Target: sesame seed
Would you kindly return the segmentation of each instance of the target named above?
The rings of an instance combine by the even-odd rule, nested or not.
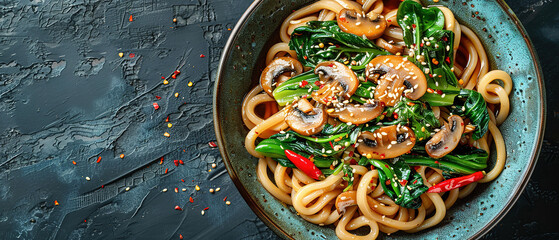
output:
[[[168,190],[169,189],[165,188],[161,191],[163,192],[167,192]]]
[[[89,181],[92,179],[89,177],[85,177],[86,180]]]
[[[226,201],[226,205],[230,205],[232,203],[230,201]]]

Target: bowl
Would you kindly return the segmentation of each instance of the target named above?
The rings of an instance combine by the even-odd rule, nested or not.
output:
[[[500,127],[507,146],[507,162],[503,171],[497,179],[487,184],[480,184],[473,193],[464,199],[459,200],[447,213],[445,219],[435,227],[414,234],[398,233],[389,235],[379,234],[386,239],[436,239],[456,239],[479,238],[497,224],[513,205],[525,187],[535,166],[542,142],[545,123],[545,102],[543,78],[534,48],[522,25],[509,7],[502,1],[471,0],[467,2],[443,1],[437,3],[449,7],[461,23],[469,27],[480,37],[489,56],[492,69],[497,68],[508,72],[512,77],[514,85],[510,98],[511,102],[511,112],[508,118]],[[333,229],[312,224],[297,216],[294,209],[279,202],[262,187],[256,176],[257,159],[249,154],[244,147],[244,139],[248,131],[244,126],[241,117],[241,104],[246,93],[255,85],[263,68],[266,51],[274,43],[279,41],[278,29],[282,22],[292,11],[307,5],[315,0],[256,0],[243,15],[232,32],[223,52],[215,85],[214,96],[214,124],[218,143],[223,160],[234,183],[252,210],[279,236],[286,239],[331,239],[336,237]],[[422,1],[424,6],[433,3],[429,1]]]

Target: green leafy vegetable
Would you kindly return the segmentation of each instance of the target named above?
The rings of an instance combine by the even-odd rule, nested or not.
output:
[[[384,125],[394,125],[398,124],[410,126],[414,132],[417,140],[420,141],[430,138],[432,132],[434,132],[434,129],[439,127],[440,125],[439,121],[435,116],[429,105],[420,101],[414,101],[404,98],[393,107],[389,108],[385,110],[387,116],[392,116],[395,112],[398,116],[398,118],[392,121],[388,122],[383,122]]]
[[[472,174],[472,173],[483,170],[487,167],[487,162],[489,155],[487,152],[481,149],[466,147],[459,147],[450,154],[445,155],[442,159],[435,159],[428,156],[423,149],[415,149],[411,151],[416,154],[403,155],[399,157],[411,166],[426,166],[441,169],[447,176]]]
[[[372,43],[372,42],[359,36],[341,31],[336,21],[310,21],[306,26],[298,27],[293,31],[289,45],[291,49],[296,51],[299,61],[305,66],[314,68],[320,62],[335,60],[346,64],[355,61],[354,70],[359,69],[363,69],[365,65],[376,56],[389,54],[388,52]]]
[[[353,169],[349,164],[344,164],[343,166],[344,176],[341,178],[344,180],[348,182],[348,183],[347,187],[343,190],[344,192],[350,189],[353,185],[354,178]]]
[[[452,31],[444,30],[444,15],[441,10],[436,7],[426,8],[424,9],[420,3],[408,0],[401,3],[398,9],[397,20],[402,28],[403,32],[404,41],[409,48],[413,49],[413,58],[410,59],[425,73],[429,87],[433,89],[461,90],[456,77],[451,69],[454,61],[453,56],[453,49],[454,35]]]
[[[483,97],[479,92],[465,89],[462,89],[458,95],[455,99],[454,106],[450,108],[451,113],[462,116],[466,116],[471,120],[471,124],[475,126],[476,128],[473,133],[473,139],[476,140],[482,137],[487,132],[489,117],[486,106],[486,103]]]
[[[377,169],[379,174],[379,182],[386,194],[397,204],[405,208],[416,209],[420,207],[422,203],[420,195],[427,191],[428,187],[424,185],[420,174],[416,172],[404,161],[399,160],[393,164],[379,160],[373,159],[362,158],[361,162],[367,161]]]

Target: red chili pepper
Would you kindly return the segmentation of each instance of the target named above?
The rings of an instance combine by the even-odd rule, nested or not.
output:
[[[184,164],[183,160],[178,160],[179,164],[184,165]]]
[[[215,142],[211,141],[207,144],[212,148],[218,147],[217,146],[217,144]]]
[[[204,54],[200,54],[200,58],[204,58],[206,56]]]
[[[189,202],[193,203],[194,201],[192,197],[189,197]]]
[[[159,107],[158,103],[154,102],[153,105],[153,106],[155,110],[159,109]]]
[[[329,141],[329,143],[332,149],[334,149],[334,147],[331,141]]]
[[[130,15],[129,20],[129,22],[132,22],[133,21],[133,17],[134,16]]]
[[[412,24],[412,28],[416,28],[416,24]]]
[[[285,153],[287,157],[296,167],[302,171],[307,175],[312,178],[316,180],[320,180],[324,178],[324,176],[321,171],[321,170],[316,167],[313,162],[306,158],[290,150],[286,149]]]
[[[206,211],[210,208],[208,207],[207,207],[202,210]]]
[[[130,58],[134,58],[135,56],[135,54],[134,53],[130,53],[129,56]]]
[[[165,173],[166,175],[168,172],[168,168],[166,168]]]
[[[179,234],[179,239],[183,239],[183,238],[182,234]]]
[[[465,186],[469,184],[480,180],[484,177],[485,173],[483,171],[479,171],[472,174],[465,176],[449,179],[439,183],[429,188],[428,191],[430,193],[437,193],[449,191],[457,188]]]
[[[227,199],[227,196],[223,199],[224,203]]]
[[[102,158],[103,157],[99,156],[96,162],[99,163],[100,163],[100,162]]]
[[[305,87],[308,83],[308,81],[304,80],[303,80],[300,85],[301,87]]]
[[[182,208],[181,207],[177,205],[176,207],[175,205],[175,210],[179,210],[182,211]]]
[[[155,96],[157,100],[160,100],[162,98],[159,96]]]

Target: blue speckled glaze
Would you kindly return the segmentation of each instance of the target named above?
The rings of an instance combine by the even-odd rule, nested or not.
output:
[[[461,23],[471,28],[481,39],[488,53],[492,69],[500,69],[509,73],[513,79],[514,87],[510,97],[511,103],[511,112],[509,117],[500,127],[507,146],[507,166],[495,181],[485,184],[479,184],[473,193],[464,199],[460,199],[448,212],[444,220],[435,227],[415,234],[397,233],[387,236],[381,233],[380,238],[391,239],[458,239],[477,238],[486,232],[500,220],[516,200],[526,183],[535,164],[543,136],[545,107],[542,76],[536,56],[524,30],[510,9],[503,2],[478,0],[476,1],[442,1],[438,3],[449,7]],[[239,190],[254,211],[279,235],[285,238],[306,239],[331,239],[336,237],[332,228],[322,227],[309,223],[297,216],[293,208],[284,206],[267,192],[257,180],[255,171],[257,159],[248,154],[244,148],[244,138],[248,131],[244,128],[241,117],[241,105],[244,95],[255,85],[263,65],[265,53],[270,45],[279,39],[277,30],[284,18],[293,11],[313,1],[305,1],[273,0],[275,1],[256,1],[247,11],[236,27],[224,51],[214,94],[214,120],[221,152],[230,174]],[[425,6],[433,2],[423,1]],[[495,159],[494,153],[491,159]]]

